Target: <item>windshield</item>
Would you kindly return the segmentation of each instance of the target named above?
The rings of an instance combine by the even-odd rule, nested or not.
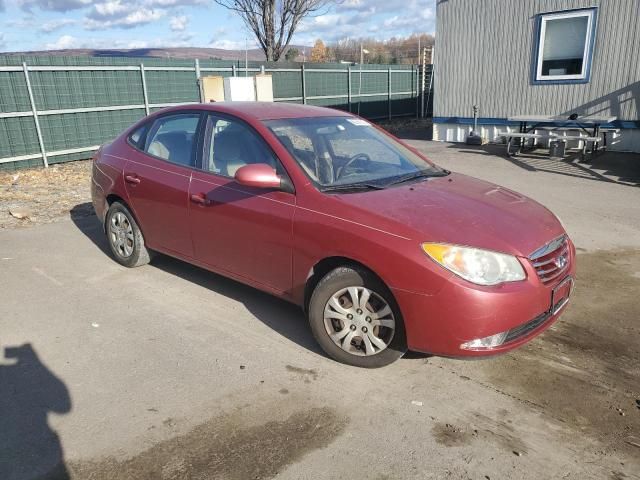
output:
[[[423,177],[445,175],[445,171],[429,163],[390,137],[379,131],[368,122],[360,118],[348,117],[321,117],[317,118],[300,118],[264,121],[268,128],[273,132],[311,180],[321,190],[346,189],[350,186],[384,188],[390,185]]]

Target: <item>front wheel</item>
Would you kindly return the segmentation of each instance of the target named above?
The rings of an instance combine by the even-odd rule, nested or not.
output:
[[[114,202],[107,211],[105,228],[110,248],[116,260],[122,265],[128,267],[136,267],[149,263],[151,256],[150,251],[146,248],[143,236],[133,216],[126,206],[118,202]]]
[[[389,289],[372,273],[362,268],[349,266],[336,268],[320,280],[313,293],[309,305],[309,319],[312,331],[316,339],[325,352],[337,361],[359,367],[374,368],[385,366],[400,358],[407,350],[404,324],[398,307]]]

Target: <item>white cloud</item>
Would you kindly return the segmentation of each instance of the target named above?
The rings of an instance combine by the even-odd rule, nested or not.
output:
[[[75,19],[66,19],[52,20],[43,24],[39,28],[39,30],[46,33],[50,33],[70,25],[77,23]]]
[[[156,7],[164,7],[166,8],[171,7],[175,7],[197,5],[205,5],[211,2],[207,0],[146,0],[144,3],[149,6]]]
[[[171,30],[176,32],[185,30],[187,26],[189,21],[189,17],[185,15],[181,15],[179,16],[173,17],[170,21],[170,26]]]
[[[70,35],[62,35],[55,42],[46,43],[43,47],[47,50],[72,49],[138,49],[161,48],[188,47],[192,45],[192,34],[182,32],[166,38],[136,39],[117,39],[101,37],[97,37],[81,38]]]
[[[73,49],[74,48],[82,48],[81,41],[75,37],[68,35],[63,35],[54,42],[45,44],[45,48],[48,50]]]
[[[4,50],[6,47],[6,37],[4,33],[0,33],[0,50]]]
[[[317,37],[329,42],[346,38],[375,37],[381,39],[406,36],[415,33],[433,33],[435,29],[434,0],[346,0],[334,9],[332,13],[306,18],[301,24],[296,33],[295,42],[307,44]]]
[[[83,8],[91,4],[93,0],[18,0],[17,3],[23,10],[30,11],[35,7],[43,10],[61,12],[65,12],[78,9]]]
[[[213,48],[217,48],[229,50],[244,50],[245,48],[252,49],[257,48],[257,45],[253,39],[248,39],[248,43],[243,40],[235,41],[237,40],[219,39],[213,39],[209,46],[209,47]]]
[[[125,3],[120,0],[113,0],[94,4],[91,10],[87,13],[85,27],[88,30],[101,30],[113,28],[132,28],[159,20],[166,15],[166,11],[162,9],[155,9],[137,5],[134,3]]]

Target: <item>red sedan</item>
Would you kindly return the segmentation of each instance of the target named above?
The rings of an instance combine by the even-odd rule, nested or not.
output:
[[[408,349],[446,356],[465,357],[503,353],[526,342],[554,323],[568,302],[575,270],[575,249],[558,219],[545,207],[511,190],[439,168],[417,151],[362,118],[331,109],[279,103],[230,103],[170,107],[146,117],[96,153],[93,166],[92,197],[116,261],[130,268],[148,263],[154,252],[164,253],[263,290],[302,306],[308,317],[312,332],[325,352],[338,361],[362,367],[379,367],[395,361]]]

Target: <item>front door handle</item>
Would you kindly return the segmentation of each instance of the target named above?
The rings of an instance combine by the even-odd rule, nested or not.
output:
[[[205,194],[201,193],[197,194],[192,194],[190,197],[191,201],[200,205],[206,206],[211,204],[211,200],[207,199]]]
[[[128,183],[136,185],[139,184],[141,180],[136,176],[134,175],[125,175],[125,181]]]

